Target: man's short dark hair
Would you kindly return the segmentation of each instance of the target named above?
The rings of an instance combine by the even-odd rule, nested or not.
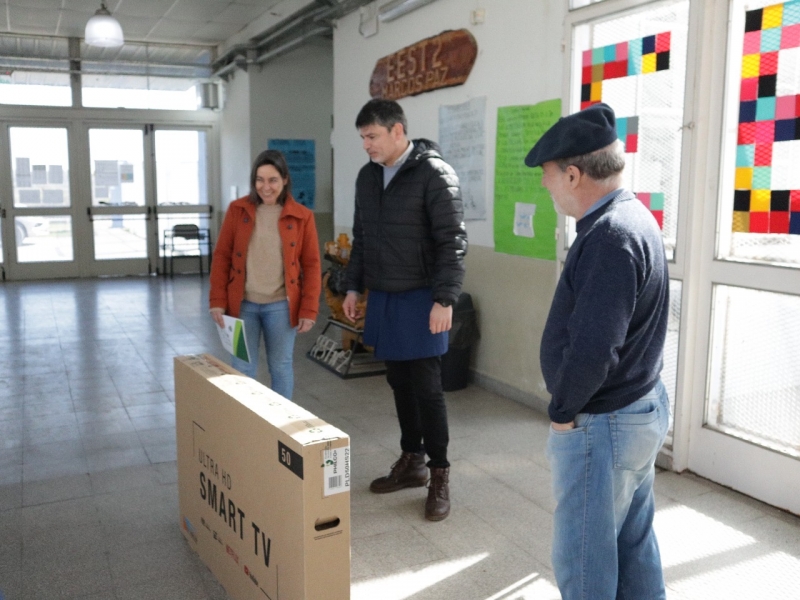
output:
[[[395,100],[377,99],[371,100],[364,105],[358,114],[356,121],[356,128],[358,129],[372,125],[377,125],[382,126],[390,130],[398,123],[402,125],[404,134],[407,133],[407,120],[402,108]]]

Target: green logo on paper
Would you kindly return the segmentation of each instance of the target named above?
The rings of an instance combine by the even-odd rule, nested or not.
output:
[[[234,351],[234,355],[240,359],[249,362],[249,358],[248,354],[241,321],[236,321],[234,326],[232,343]]]

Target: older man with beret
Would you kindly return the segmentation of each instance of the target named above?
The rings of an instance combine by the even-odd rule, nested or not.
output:
[[[666,598],[659,549],[653,528],[655,459],[668,430],[669,403],[660,375],[668,315],[668,273],[661,233],[655,219],[630,191],[621,188],[625,155],[616,133],[614,111],[602,102],[560,120],[542,136],[524,160],[528,167],[543,167],[542,185],[548,189],[558,212],[577,220],[577,235],[567,256],[541,340],[540,361],[547,388],[552,397],[548,408],[551,426],[547,447],[556,502],[552,556],[555,575],[564,600],[657,600]]]

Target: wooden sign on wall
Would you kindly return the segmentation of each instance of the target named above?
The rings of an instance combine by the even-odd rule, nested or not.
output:
[[[477,56],[477,42],[470,32],[464,29],[446,31],[411,45],[378,60],[370,80],[370,93],[373,98],[396,99],[414,95],[441,88],[463,84],[467,80]]]

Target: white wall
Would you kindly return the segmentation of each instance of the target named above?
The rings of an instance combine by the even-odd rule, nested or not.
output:
[[[250,87],[248,74],[238,70],[230,80],[224,84],[224,102],[220,122],[221,188],[220,192],[221,208],[223,212],[231,199],[231,186],[237,186],[239,197],[249,192],[250,152]]]
[[[359,33],[359,12],[341,18],[334,31],[334,230],[348,232],[352,225],[354,183],[358,170],[366,161],[354,123],[358,110],[369,99],[368,82],[377,59],[448,29],[469,29],[478,42],[478,58],[466,84],[399,100],[408,117],[410,137],[425,137],[438,140],[438,106],[462,103],[474,97],[486,96],[487,220],[467,222],[470,245],[464,290],[472,295],[479,311],[482,338],[472,362],[480,382],[534,404],[547,397],[539,369],[538,346],[556,280],[556,263],[500,254],[493,251],[493,181],[497,107],[526,104],[562,97],[562,40],[567,2],[534,2],[530,0],[439,0],[391,23],[381,23],[378,35],[364,39]],[[479,5],[485,8],[485,23],[471,26],[469,13]]]
[[[333,238],[332,154],[330,145],[333,89],[332,43],[328,40],[314,39],[295,50],[261,66],[251,64],[247,71],[237,70],[233,78],[225,86],[225,105],[223,109],[221,129],[221,158],[222,168],[221,187],[223,212],[228,205],[231,185],[238,185],[239,197],[248,193],[251,164],[258,153],[267,148],[268,138],[315,140],[316,165],[315,217],[321,244]]]
[[[332,43],[326,40],[315,39],[295,50],[266,64],[262,69],[250,67],[250,129],[252,158],[267,147],[267,141],[271,138],[298,139],[314,139],[316,155],[316,185],[315,213],[331,213],[333,205],[330,137],[331,131],[333,72]]]

